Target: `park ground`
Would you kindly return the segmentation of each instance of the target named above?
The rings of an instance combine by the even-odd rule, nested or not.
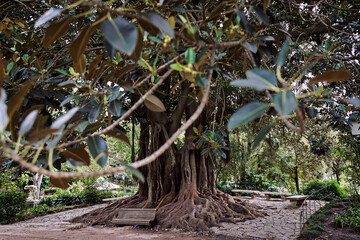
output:
[[[74,209],[48,215],[8,225],[0,225],[0,240],[31,239],[85,239],[89,240],[96,239],[103,239],[110,240],[119,238],[128,240],[137,239],[187,239],[191,240],[204,239],[216,239],[223,240],[227,239],[256,240],[263,240],[267,239],[280,240],[285,239],[289,240],[298,238],[300,234],[300,225],[299,217],[304,208],[297,208],[291,207],[288,201],[283,202],[278,199],[273,199],[269,201],[259,198],[254,199],[245,199],[251,203],[258,206],[260,211],[267,215],[256,219],[237,223],[222,223],[222,227],[212,227],[212,233],[204,232],[182,232],[181,230],[159,229],[155,227],[150,229],[130,226],[120,227],[88,226],[67,222],[72,218],[98,208],[104,207],[105,204],[96,205],[84,208]],[[321,236],[315,239],[344,239],[351,240],[360,239],[360,235],[340,229],[331,230],[331,215],[328,222],[324,222],[326,230]],[[321,207],[308,200],[307,206],[312,208],[312,214]]]

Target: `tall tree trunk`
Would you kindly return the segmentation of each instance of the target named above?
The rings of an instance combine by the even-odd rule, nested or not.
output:
[[[338,184],[340,184],[340,172],[337,167],[333,167],[333,173],[335,174],[336,178]]]
[[[36,201],[37,200],[41,199],[40,198],[41,192],[41,185],[43,177],[43,174],[38,174],[38,173],[34,175],[33,180],[34,185],[37,187],[35,194]]]
[[[216,164],[216,158],[210,154],[206,155],[200,153],[206,146],[190,139],[195,136],[193,128],[201,124],[205,126],[209,122],[210,110],[203,112],[200,118],[186,131],[184,144],[179,148],[174,144],[155,161],[140,169],[146,179],[144,183],[139,182],[139,189],[136,195],[127,199],[113,204],[104,209],[90,213],[74,220],[83,222],[92,219],[92,223],[106,223],[117,208],[124,207],[157,208],[156,223],[165,228],[176,228],[190,230],[207,230],[212,226],[218,225],[221,220],[234,221],[235,217],[239,220],[250,219],[261,215],[252,207],[238,199],[234,199],[230,196],[216,190],[215,174]],[[190,105],[189,90],[189,84],[183,84],[183,93],[173,113],[170,117],[163,113],[147,111],[147,118],[140,123],[139,153],[137,158],[141,159],[151,154],[164,144],[169,137],[179,126],[184,117],[187,119],[193,114],[197,107],[194,100]]]
[[[298,170],[298,166],[295,166],[294,171],[295,176],[294,177],[296,188],[296,192],[299,193],[300,191],[299,183]]]

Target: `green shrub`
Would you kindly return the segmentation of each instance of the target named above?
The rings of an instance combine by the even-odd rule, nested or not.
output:
[[[9,190],[5,191],[1,191],[0,194],[0,223],[2,224],[12,222],[16,217],[19,214],[25,209],[26,209],[26,202],[27,194],[23,192],[16,190]]]
[[[121,195],[123,194],[115,193],[109,191],[87,190],[83,190],[83,191],[71,193],[69,192],[65,192],[54,194],[53,196],[45,197],[40,200],[40,204],[45,204],[50,207],[56,206],[59,205],[64,205],[66,206],[84,204],[91,204],[102,203],[102,199],[107,198],[116,197]]]
[[[279,187],[277,183],[274,181],[270,181],[266,178],[260,175],[256,175],[251,172],[247,171],[245,175],[245,180],[242,182],[238,182],[222,181],[217,183],[217,188],[223,192],[233,195],[232,190],[235,189],[246,189],[250,190],[267,191],[279,191]]]
[[[305,195],[309,195],[311,200],[312,199],[316,199],[327,200],[327,201],[340,198],[346,197],[346,195],[344,191],[336,181],[329,180],[323,181],[314,180],[312,181],[311,181],[304,187],[303,192]]]

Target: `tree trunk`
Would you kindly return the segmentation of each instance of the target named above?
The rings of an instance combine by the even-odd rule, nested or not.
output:
[[[335,174],[336,178],[338,184],[340,184],[340,172],[337,167],[333,167],[333,173]]]
[[[38,200],[40,199],[41,191],[41,185],[43,177],[43,174],[38,174],[38,173],[34,175],[33,180],[34,185],[37,187],[35,194],[35,199]]]
[[[295,176],[294,178],[296,186],[296,192],[298,193],[300,192],[299,183],[298,170],[298,166],[295,166],[294,170]]]
[[[238,199],[234,199],[229,195],[216,190],[215,173],[216,159],[212,154],[204,155],[200,153],[205,146],[194,142],[188,137],[195,136],[192,126],[185,132],[185,142],[180,149],[174,144],[162,155],[155,161],[140,169],[146,179],[145,183],[139,183],[139,189],[136,195],[125,200],[113,204],[103,209],[85,215],[79,218],[74,219],[74,221],[88,222],[90,221],[94,224],[107,222],[114,211],[121,207],[156,208],[157,212],[155,223],[165,228],[176,228],[188,230],[207,230],[211,227],[219,224],[220,220],[234,221],[235,217],[239,221],[246,219],[251,219],[261,215],[252,207]],[[184,90],[182,95],[184,100],[179,101],[171,117],[167,117],[165,113],[157,113],[147,110],[147,120],[140,123],[140,137],[138,158],[142,159],[157,150],[179,126],[184,116],[187,120],[197,108],[195,102],[188,104],[188,84],[183,84]],[[209,119],[210,113],[205,111],[193,126],[206,125]]]

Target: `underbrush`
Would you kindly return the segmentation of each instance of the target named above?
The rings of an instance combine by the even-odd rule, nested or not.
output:
[[[343,214],[337,214],[335,217],[334,222],[336,227],[342,227],[340,228],[348,227],[352,228],[354,231],[359,232],[360,232],[360,203],[354,203],[346,210],[345,210]]]
[[[325,231],[329,231],[328,225],[322,225],[326,222],[329,222],[329,219],[333,219],[333,227],[347,228],[346,232],[347,231],[354,232],[360,232],[360,202],[350,202],[347,200],[342,200],[338,201],[334,200],[327,204],[309,218],[309,219],[304,226],[299,239],[306,240],[315,239],[321,235],[325,230],[323,226],[327,226]],[[336,212],[335,217],[330,215],[334,215],[334,211]]]
[[[45,204],[50,207],[56,206],[58,205],[62,205],[66,206],[84,204],[91,204],[102,203],[102,199],[106,198],[119,197],[124,195],[121,193],[114,193],[110,191],[100,191],[94,190],[96,191],[85,191],[70,193],[72,192],[67,192],[57,193],[52,196],[42,198],[40,201],[40,204]]]
[[[26,202],[27,194],[18,190],[10,189],[12,190],[4,190],[0,191],[0,224],[6,224],[12,222],[17,218],[18,218],[19,214],[26,209]]]
[[[335,181],[330,180],[324,181],[312,180],[314,181],[311,181],[306,185],[302,191],[304,195],[309,195],[311,200],[324,200],[328,201],[332,200],[346,197],[346,195],[344,189],[340,187],[340,185]]]
[[[241,182],[221,181],[217,183],[217,188],[221,191],[225,193],[227,193],[231,195],[235,194],[231,191],[234,189],[255,190],[260,191],[268,191],[275,192],[280,190],[279,185],[274,181],[270,181],[265,177],[260,175],[256,175],[251,172],[247,171],[245,175],[245,180]]]
[[[304,240],[308,240],[313,239],[319,236],[324,230],[322,227],[322,223],[326,221],[328,216],[332,214],[331,208],[338,206],[339,205],[335,201],[331,201],[333,202],[328,203],[309,218],[302,231],[299,239]]]

